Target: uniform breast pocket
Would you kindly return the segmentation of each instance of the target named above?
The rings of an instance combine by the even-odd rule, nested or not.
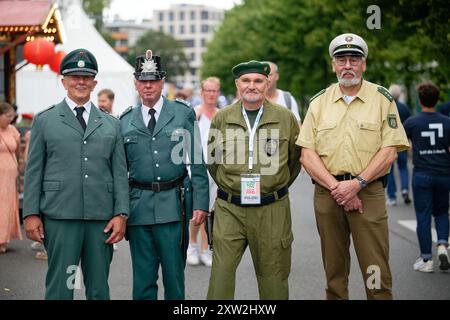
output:
[[[138,137],[134,135],[124,136],[124,143],[126,152],[127,160],[130,161],[134,161],[138,160],[139,156],[137,149]]]
[[[357,126],[358,124],[358,131],[357,148],[359,151],[370,152],[375,152],[380,148],[381,144],[381,135],[380,124],[375,123],[371,122],[362,121],[358,121]]]
[[[336,148],[337,144],[335,135],[335,131],[337,124],[336,122],[327,122],[319,125],[317,129],[317,139],[316,150],[319,155],[327,155]]]

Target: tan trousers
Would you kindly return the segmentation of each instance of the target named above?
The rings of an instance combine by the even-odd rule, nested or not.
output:
[[[261,300],[272,299],[288,299],[289,295],[288,284],[288,278],[291,268],[291,246],[293,239],[291,223],[290,206],[289,198],[287,196],[271,204],[257,207],[243,207],[232,204],[220,199],[216,199],[215,216],[213,231],[213,259],[207,299],[214,300],[234,299],[235,289],[235,277],[236,271],[247,246],[249,246],[257,278],[259,290],[259,296]]]
[[[363,215],[356,211],[346,212],[334,200],[328,190],[317,184],[315,186],[314,203],[317,226],[321,240],[322,256],[327,282],[326,299],[348,299],[348,278],[350,270],[350,235],[351,235],[365,284],[367,299],[393,299],[391,290],[392,284],[391,274],[389,266],[389,246],[387,213],[385,205],[385,198],[384,189],[381,182],[373,182],[358,194],[363,203]]]

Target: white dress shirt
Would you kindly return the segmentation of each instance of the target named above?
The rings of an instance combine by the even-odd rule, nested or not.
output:
[[[146,106],[142,103],[142,107],[141,109],[142,115],[144,122],[145,126],[147,127],[151,117],[149,113],[150,107]],[[155,113],[155,120],[157,121],[161,112],[163,105],[163,98],[161,95],[160,98],[157,102],[153,107],[153,108],[156,112]]]
[[[82,115],[84,120],[85,120],[86,125],[88,124],[89,116],[91,109],[91,105],[92,105],[90,101],[89,101],[82,105],[85,109],[85,110]],[[76,117],[77,113],[75,109],[76,107],[81,106],[77,104],[72,100],[68,97],[66,95],[65,100],[66,102]]]

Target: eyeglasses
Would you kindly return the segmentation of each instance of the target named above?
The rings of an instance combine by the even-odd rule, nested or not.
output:
[[[352,57],[335,57],[334,59],[335,63],[339,66],[345,66],[347,63],[348,60],[350,64],[352,66],[357,66],[362,61],[362,57],[354,56],[350,56]]]

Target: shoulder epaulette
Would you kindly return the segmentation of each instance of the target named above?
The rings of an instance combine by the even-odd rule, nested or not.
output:
[[[316,98],[321,95],[327,90],[325,89],[323,89],[320,91],[311,98],[310,101],[311,102]]]
[[[389,91],[385,88],[381,86],[378,87],[378,92],[379,92],[383,95],[391,102],[393,101],[393,97]]]
[[[51,105],[51,106],[37,113],[37,115],[39,115],[54,108],[56,105]]]
[[[187,107],[192,108],[189,102],[186,101],[182,99],[178,98],[176,98],[175,101],[180,103]]]
[[[121,119],[124,115],[128,113],[132,110],[133,106],[131,106],[129,107],[123,111],[121,115],[120,114],[119,119]]]

